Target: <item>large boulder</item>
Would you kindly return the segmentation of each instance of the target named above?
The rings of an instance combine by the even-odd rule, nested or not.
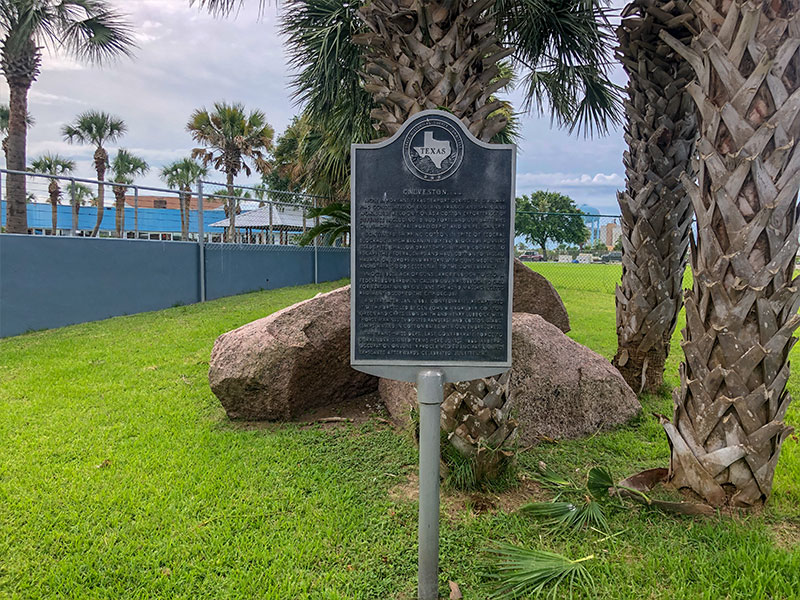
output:
[[[525,313],[514,313],[512,323],[512,355],[511,390],[514,414],[519,426],[520,441],[524,445],[532,444],[544,438],[557,439],[572,439],[609,429],[624,423],[637,414],[641,408],[636,396],[618,372],[605,358],[567,337],[556,327],[539,316]],[[401,421],[407,421],[409,412],[417,403],[413,384],[381,380],[379,388],[381,397],[392,416]]]
[[[210,359],[209,380],[213,392],[220,401],[230,419],[259,420],[285,420],[295,418],[312,409],[333,404],[375,391],[378,383],[378,378],[353,370],[350,366],[350,285],[289,307],[224,334],[216,340]]]
[[[569,317],[560,296],[553,286],[545,277],[529,268],[521,260],[514,258],[514,278],[513,313],[520,313],[538,314],[548,322],[556,326],[564,333],[570,331]]]

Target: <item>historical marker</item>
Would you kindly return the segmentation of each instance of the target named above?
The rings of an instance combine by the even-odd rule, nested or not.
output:
[[[391,139],[377,144],[356,144],[351,147],[352,242],[351,263],[351,365],[358,370],[391,379],[417,382],[420,411],[420,600],[437,599],[439,474],[439,410],[444,382],[469,380],[501,373],[511,367],[511,327],[516,146],[492,145],[479,142],[458,119],[443,111],[424,111],[409,119]]]

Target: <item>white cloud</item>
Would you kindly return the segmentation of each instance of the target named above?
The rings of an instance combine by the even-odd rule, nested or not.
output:
[[[524,173],[518,174],[517,179],[518,185],[528,188],[534,186],[573,187],[591,187],[595,188],[604,187],[618,188],[624,185],[624,178],[620,175],[616,173],[607,174],[599,173],[593,175],[589,174],[570,174],[557,172],[555,173]]]
[[[43,92],[37,89],[32,88],[29,93],[29,99],[32,104],[37,104],[46,105],[70,103],[81,105],[88,105],[86,101],[76,98],[55,94]]]

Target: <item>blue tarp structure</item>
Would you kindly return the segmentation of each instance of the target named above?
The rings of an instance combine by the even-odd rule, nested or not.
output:
[[[181,233],[180,211],[175,209],[138,208],[138,232],[154,232]],[[51,207],[50,203],[28,203],[27,208],[28,228],[50,229],[52,224]],[[79,211],[78,230],[91,231],[94,227],[97,216],[96,207],[82,206]],[[224,210],[204,210],[204,230],[209,233],[221,233],[225,229],[220,227],[210,227],[210,224],[225,218]],[[58,205],[58,229],[70,230],[72,226],[72,207],[68,205]],[[116,231],[116,209],[112,207],[105,207],[100,231]],[[125,231],[134,231],[134,208],[125,207]],[[189,232],[197,233],[197,211],[190,211]],[[5,227],[6,217],[6,202],[3,201],[0,222]]]

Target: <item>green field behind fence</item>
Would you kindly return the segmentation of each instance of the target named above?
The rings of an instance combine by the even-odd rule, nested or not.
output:
[[[525,262],[527,266],[543,275],[560,291],[565,289],[570,290],[578,290],[600,292],[614,294],[617,284],[621,281],[622,267],[621,263],[605,264],[601,263],[585,264],[545,262]],[[691,287],[692,278],[690,269],[687,267],[684,273],[683,288]]]
[[[417,518],[415,501],[392,492],[417,471],[417,452],[411,436],[378,421],[340,426],[290,424],[248,425],[231,423],[208,387],[208,359],[215,338],[222,333],[339,284],[335,283],[261,292],[0,340],[0,599],[126,599],[411,600],[415,590]],[[467,497],[443,494],[440,593],[448,597],[447,580],[458,582],[466,600],[486,600],[491,589],[487,551],[494,539],[565,553],[572,558],[595,556],[588,564],[598,587],[576,592],[579,599],[752,600],[800,599],[800,444],[791,436],[783,447],[770,506],[761,513],[698,519],[676,517],[638,507],[619,511],[610,517],[611,535],[589,531],[574,537],[555,535],[531,519],[503,506],[497,496]],[[520,454],[521,475],[530,477],[541,460],[563,476],[582,481],[591,465],[606,465],[618,477],[667,464],[670,449],[653,413],[672,413],[668,389],[662,395],[644,397],[641,417],[614,432],[574,441],[541,444]],[[616,345],[613,280],[620,266],[532,264],[555,281],[571,317],[571,337],[610,358]],[[667,366],[667,384],[675,386],[681,354],[676,334]],[[795,369],[788,384],[791,394],[800,396],[800,374]],[[800,424],[800,410],[792,405],[786,420]],[[553,498],[547,491],[517,500]]]

